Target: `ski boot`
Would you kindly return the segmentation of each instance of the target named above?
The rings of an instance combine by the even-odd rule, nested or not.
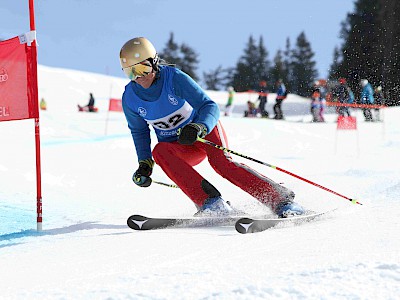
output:
[[[290,201],[284,201],[279,204],[275,210],[275,211],[279,218],[285,218],[303,215],[305,211],[302,206],[301,206],[297,203]]]
[[[218,217],[226,217],[236,213],[234,209],[233,209],[228,201],[226,201],[219,196],[211,198],[207,199],[194,216]]]
[[[245,213],[232,207],[229,201],[222,200],[221,194],[214,186],[207,181],[208,180],[203,179],[201,183],[201,188],[208,196],[201,207],[197,207],[199,211],[193,215],[195,216],[216,217],[229,217],[234,216],[245,215]]]

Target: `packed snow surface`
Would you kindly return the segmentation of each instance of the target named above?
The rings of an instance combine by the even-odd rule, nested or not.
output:
[[[40,112],[43,211],[43,232],[36,232],[36,175],[33,119],[0,123],[1,148],[0,153],[0,299],[398,299],[400,291],[400,108],[381,109],[384,122],[367,123],[359,110],[351,110],[357,118],[357,130],[336,130],[336,113],[331,109],[326,110],[326,123],[310,123],[309,99],[290,94],[283,104],[285,121],[242,117],[247,100],[256,101],[256,94],[236,93],[234,114],[230,117],[221,116],[221,121],[228,135],[230,149],[289,171],[362,203],[358,205],[303,181],[263,165],[238,157],[233,158],[295,191],[296,201],[308,209],[316,211],[333,211],[315,221],[299,226],[285,226],[255,234],[241,235],[231,227],[172,229],[141,232],[133,231],[126,226],[126,218],[133,214],[190,217],[196,212],[195,205],[178,189],[155,184],[147,188],[138,188],[130,179],[137,166],[136,152],[123,113],[107,111],[109,97],[120,98],[127,81],[119,78],[76,71],[39,66],[39,98],[45,97],[49,110]],[[196,167],[234,206],[252,215],[269,214],[269,210],[247,194],[217,175],[205,161]],[[79,113],[76,104],[87,104],[90,91],[95,95],[99,113]],[[207,91],[223,110],[228,96],[226,92]],[[172,183],[157,165],[151,178],[161,182]],[[271,115],[275,93],[268,96],[267,108]]]

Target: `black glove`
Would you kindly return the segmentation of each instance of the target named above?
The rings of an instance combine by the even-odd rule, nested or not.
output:
[[[197,123],[189,123],[182,128],[179,135],[178,141],[180,144],[187,145],[192,145],[196,142],[198,137],[203,138],[207,135],[207,129],[205,125]]]
[[[154,161],[150,158],[148,159],[139,161],[139,167],[135,173],[133,175],[132,179],[135,184],[141,187],[147,187],[151,185],[152,181],[152,179],[150,178],[154,164]]]

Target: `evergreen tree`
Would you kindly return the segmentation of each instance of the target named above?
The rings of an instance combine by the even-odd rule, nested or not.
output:
[[[243,55],[240,58],[236,66],[233,78],[232,86],[234,87],[236,91],[245,91],[254,88],[255,84],[254,75],[256,71],[255,65],[257,64],[257,58],[256,51],[257,53],[257,48],[254,41],[254,37],[250,36]]]
[[[203,80],[206,86],[206,89],[211,90],[224,90],[228,87],[228,83],[232,81],[232,77],[230,75],[232,72],[232,68],[224,68],[220,65],[214,70],[209,71],[211,72],[203,72],[203,76],[204,80]]]
[[[251,89],[257,89],[260,80],[267,80],[268,78],[270,63],[268,60],[268,52],[265,47],[261,36],[257,47],[254,38],[250,36],[243,55],[240,58],[234,70],[234,74],[232,80],[230,84],[234,87],[236,91],[245,91]]]
[[[190,76],[197,82],[198,78],[196,72],[197,66],[199,62],[198,58],[198,54],[190,47],[186,44],[183,43],[180,48],[182,56],[181,59],[181,67],[182,71],[186,73]]]
[[[369,80],[374,85],[379,84],[382,80],[381,76],[382,72],[383,59],[382,52],[382,45],[379,41],[383,31],[379,22],[378,17],[379,9],[378,0],[357,0],[355,3],[355,11],[348,14],[346,19],[342,24],[341,35],[344,41],[341,51],[342,60],[337,69],[337,74],[343,77],[347,78],[349,84],[355,93],[360,93],[360,80],[364,78]]]
[[[277,80],[282,79],[286,87],[288,87],[288,82],[289,84],[288,77],[288,70],[286,69],[286,65],[284,60],[282,51],[279,49],[276,54],[274,58],[274,65],[271,70],[271,80],[272,80],[271,84],[274,84]]]
[[[329,74],[329,79],[332,80],[336,80],[341,77],[339,72],[339,68],[341,61],[341,53],[338,47],[335,47],[333,55],[333,62],[330,67]]]
[[[198,55],[191,47],[184,43],[180,45],[174,41],[174,35],[171,31],[169,39],[165,47],[159,54],[161,59],[165,60],[165,62],[176,65],[180,69],[184,72],[191,76],[194,80],[198,80],[196,72],[197,67],[199,62],[198,59]]]
[[[387,100],[388,98],[387,104],[394,105],[400,105],[400,55],[399,57],[400,49],[400,2],[397,0],[379,0],[380,14],[379,12],[378,20],[382,27],[382,29],[379,40],[381,45],[384,45],[382,52],[382,86]]]
[[[258,51],[257,56],[259,60],[258,64],[256,64],[256,73],[254,74],[258,75],[258,78],[256,79],[258,82],[262,80],[269,80],[270,67],[270,63],[268,59],[268,52],[264,44],[263,38],[264,37],[260,36],[258,46]]]
[[[164,60],[165,60],[165,62],[170,64],[174,64],[180,67],[181,63],[179,53],[179,46],[174,40],[174,35],[171,31],[169,39],[166,44],[165,48],[159,53],[160,58]]]
[[[291,83],[293,80],[293,68],[292,59],[291,54],[292,56],[292,51],[291,46],[290,39],[289,36],[286,40],[285,51],[283,52],[284,60],[284,66],[286,78],[287,81],[285,82],[284,80],[284,82],[288,91],[290,91],[292,90]]]
[[[292,84],[292,91],[300,95],[305,96],[309,95],[312,84],[318,76],[318,72],[316,69],[316,62],[313,60],[314,54],[312,50],[311,45],[307,39],[305,33],[303,32],[297,37],[296,44],[296,48],[292,50],[292,69],[293,73]]]

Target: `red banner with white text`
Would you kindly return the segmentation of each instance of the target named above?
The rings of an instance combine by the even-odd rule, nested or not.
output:
[[[29,45],[23,36],[13,38],[0,42],[0,121],[18,120],[23,119],[38,118],[38,104],[35,96],[37,93],[37,74],[33,71],[35,62],[31,45]]]

